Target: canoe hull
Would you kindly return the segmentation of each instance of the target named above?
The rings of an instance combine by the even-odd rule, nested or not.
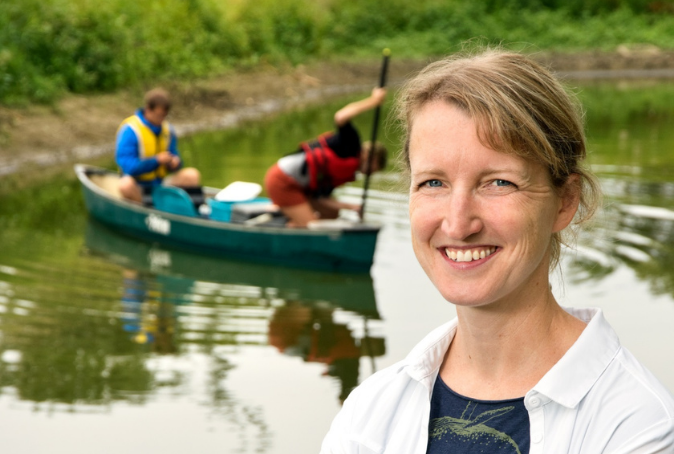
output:
[[[365,226],[357,230],[314,231],[303,229],[253,227],[199,218],[194,218],[162,212],[123,200],[113,198],[89,180],[87,172],[101,170],[90,166],[77,165],[75,170],[81,182],[86,208],[92,217],[120,232],[148,241],[155,241],[174,248],[216,256],[233,258],[286,266],[343,272],[364,272],[369,270],[372,264],[379,228],[375,226]]]

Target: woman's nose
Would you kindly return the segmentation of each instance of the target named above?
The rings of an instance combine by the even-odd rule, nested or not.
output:
[[[442,231],[450,238],[459,241],[464,240],[482,230],[483,226],[479,208],[479,203],[472,194],[468,193],[455,192],[448,196],[448,202],[444,209],[442,227]]]

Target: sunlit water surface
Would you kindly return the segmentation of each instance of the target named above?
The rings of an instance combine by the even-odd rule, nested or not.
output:
[[[37,453],[180,453],[317,452],[322,438],[348,392],[371,373],[403,358],[414,344],[430,330],[455,314],[454,308],[440,297],[417,263],[411,250],[406,195],[394,170],[375,179],[367,218],[383,223],[371,275],[333,275],[200,257],[123,237],[86,218],[77,181],[59,178],[0,200],[0,430],[5,451]],[[555,293],[564,305],[601,307],[625,344],[670,390],[674,390],[674,133],[674,111],[664,100],[674,97],[667,84],[649,83],[581,86],[579,92],[587,107],[592,162],[606,192],[606,208],[580,236],[578,251],[566,254],[562,268],[563,284],[555,277]],[[332,112],[344,101],[319,109],[309,109],[231,131],[200,135],[180,142],[185,159],[202,170],[206,185],[221,187],[234,180],[261,181],[268,166],[307,137],[330,128]],[[359,200],[358,183],[338,192],[345,200]],[[397,145],[394,130],[384,137],[392,149]],[[368,117],[358,123],[367,136]]]

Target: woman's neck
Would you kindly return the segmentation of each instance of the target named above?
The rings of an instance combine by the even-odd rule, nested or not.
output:
[[[547,290],[536,299],[524,298],[516,302],[500,302],[481,307],[457,307],[459,321],[457,331],[448,351],[440,371],[440,376],[447,385],[459,394],[483,400],[500,400],[524,396],[566,352],[582,333],[585,324],[564,311],[556,302],[551,292]]]

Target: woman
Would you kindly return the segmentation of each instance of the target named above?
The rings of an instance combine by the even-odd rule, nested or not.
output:
[[[335,188],[354,179],[357,171],[366,172],[369,153],[372,148],[369,142],[361,143],[358,132],[350,121],[362,113],[381,105],[385,98],[386,90],[382,88],[375,88],[369,97],[346,105],[334,114],[336,132],[323,134],[314,140],[302,143],[299,150],[282,158],[268,170],[265,179],[265,188],[268,195],[274,203],[280,207],[285,216],[289,218],[288,227],[306,227],[308,223],[319,218],[332,219],[337,217],[340,209],[360,210],[361,206],[337,201],[330,195]],[[375,147],[370,172],[375,172],[385,167],[387,155],[385,148],[378,143]]]
[[[457,306],[457,318],[431,332],[404,360],[370,377],[349,396],[323,443],[323,453],[590,453],[674,453],[674,400],[664,388],[621,344],[599,310],[560,308],[550,290],[549,271],[558,264],[563,231],[574,221],[581,222],[593,213],[599,197],[598,184],[581,165],[586,153],[580,110],[548,71],[521,54],[488,51],[473,57],[457,57],[431,64],[404,87],[398,110],[406,132],[404,159],[410,174],[410,213],[413,247],[420,264],[443,297]]]

